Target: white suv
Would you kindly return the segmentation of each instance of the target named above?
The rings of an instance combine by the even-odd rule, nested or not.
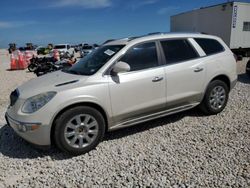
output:
[[[54,46],[53,50],[58,50],[61,56],[62,55],[65,53],[68,53],[72,58],[74,55],[74,48],[73,48],[68,44],[58,44]]]
[[[54,142],[61,150],[74,154],[79,154],[87,152],[95,147],[102,139],[106,131],[110,131],[144,122],[150,120],[193,108],[197,106],[208,115],[219,113],[224,109],[227,103],[230,90],[235,86],[237,78],[236,69],[236,63],[233,53],[219,37],[199,34],[159,34],[154,35],[116,40],[105,44],[85,57],[67,71],[58,71],[32,80],[17,88],[10,96],[11,102],[6,114],[7,123],[22,137],[32,143],[42,146],[50,145]]]

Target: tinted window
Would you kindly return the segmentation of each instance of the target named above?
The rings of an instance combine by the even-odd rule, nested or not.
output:
[[[208,39],[196,38],[195,40],[201,47],[206,54],[209,55],[217,53],[224,51],[224,49],[222,45],[217,41],[213,39]]]
[[[65,49],[67,47],[64,45],[57,45],[53,48],[56,49]]]
[[[145,69],[149,68],[156,67],[158,66],[158,62],[157,53],[155,42],[149,42],[151,43],[146,43],[135,46],[128,50],[126,54],[119,60],[127,63],[130,65],[131,71],[133,71]]]
[[[173,40],[163,41],[161,42],[164,52],[167,64],[172,63],[180,62],[182,61],[186,61],[198,57],[198,55],[197,53],[187,40],[183,39],[176,39],[178,40]]]

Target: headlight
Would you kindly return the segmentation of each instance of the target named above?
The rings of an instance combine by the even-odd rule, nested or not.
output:
[[[49,102],[56,94],[56,92],[47,92],[45,93],[44,93],[28,98],[25,102],[22,108],[22,112],[27,113],[33,113],[40,109],[41,108]]]

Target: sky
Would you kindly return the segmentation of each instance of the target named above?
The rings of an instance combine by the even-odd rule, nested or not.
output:
[[[0,0],[0,48],[7,47],[10,42],[14,42],[20,47],[29,42],[39,45],[46,45],[49,43],[67,43],[71,44],[88,43],[101,43],[108,39],[119,38],[141,35],[153,32],[168,32],[170,29],[170,16],[186,11],[217,4],[227,2],[226,0],[148,0],[26,0],[22,1],[18,0]],[[245,0],[245,2],[250,2],[250,0]]]

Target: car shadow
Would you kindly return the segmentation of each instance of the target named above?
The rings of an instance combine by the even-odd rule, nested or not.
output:
[[[244,74],[239,74],[238,77],[238,82],[244,83],[245,84],[250,84],[250,76],[248,75],[246,74],[248,73],[242,73]]]
[[[177,122],[184,118],[184,117],[188,116],[195,117],[193,116],[200,117],[206,116],[203,113],[196,108],[190,110],[167,116],[139,124],[125,128],[124,128],[110,132],[107,133],[104,139],[105,141],[119,139],[123,137],[131,136],[131,135],[139,133],[150,130],[151,129],[162,126],[167,126],[168,124]]]
[[[20,137],[14,132],[12,128],[7,125],[2,126],[2,128],[0,124],[0,154],[11,158],[26,159],[32,159],[40,157],[40,158],[44,157],[49,156],[53,159],[60,160],[66,159],[72,157],[59,151],[59,150],[54,147],[44,149],[42,148],[38,148],[35,146],[27,142]]]
[[[51,159],[58,160],[62,160],[72,158],[73,156],[63,153],[53,146],[48,149],[37,148],[37,147],[27,142],[18,136],[12,129],[12,128],[7,125],[2,126],[2,128],[0,124],[0,154],[1,154],[10,158],[27,159],[32,159],[40,157],[40,158],[49,156]],[[157,127],[164,126],[168,126],[168,124],[176,122],[187,116],[205,116],[196,109],[195,109],[168,116],[133,126],[110,132],[106,134],[104,139],[105,141],[114,140],[129,136],[135,134],[143,132]]]

